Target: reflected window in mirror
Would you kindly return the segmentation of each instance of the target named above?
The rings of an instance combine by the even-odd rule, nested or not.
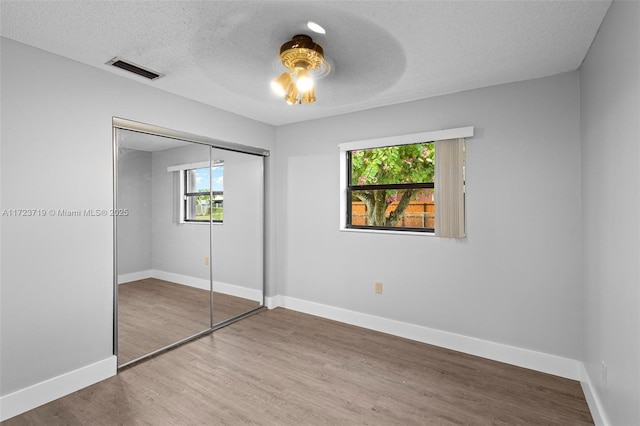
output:
[[[217,162],[211,167],[198,168],[183,170],[182,180],[183,182],[181,196],[183,205],[182,212],[182,221],[186,223],[197,222],[213,222],[222,223],[224,216],[224,188],[223,184],[224,176],[224,166],[223,162]]]

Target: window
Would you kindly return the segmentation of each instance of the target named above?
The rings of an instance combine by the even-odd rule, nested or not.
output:
[[[347,228],[396,229],[434,232],[434,167],[435,147],[432,141],[412,144],[347,151],[348,182],[347,189]]]
[[[467,127],[361,141],[340,143],[340,230],[361,232],[401,232],[406,234],[419,233],[448,238],[461,238],[465,236],[465,138],[473,136],[473,127]]]
[[[183,194],[182,219],[185,222],[208,222],[211,220],[214,222],[223,222],[224,213],[223,202],[224,204],[223,181],[224,166],[221,162],[211,167],[207,167],[187,169],[182,171]]]

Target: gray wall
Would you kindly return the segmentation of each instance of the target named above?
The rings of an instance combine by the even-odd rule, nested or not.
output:
[[[574,359],[581,358],[582,288],[580,278],[580,203],[579,74],[574,72],[541,79],[471,91],[277,128],[278,244],[278,290],[282,295]],[[453,240],[424,236],[367,234],[339,231],[339,157],[337,145],[342,142],[452,128],[475,125],[476,136],[467,142],[467,239]],[[374,281],[384,282],[383,295],[374,294]]]
[[[117,116],[210,137],[274,150],[275,132],[273,127],[157,90],[146,85],[3,38],[1,42],[1,139],[2,143],[1,178],[2,208],[89,209],[110,209],[113,201],[112,148],[112,117]],[[37,218],[2,217],[0,320],[2,343],[0,350],[0,394],[4,395],[107,358],[112,354],[113,252],[112,217],[46,217]],[[38,196],[25,192],[24,188],[38,188]],[[268,234],[273,235],[273,220],[270,214]],[[18,186],[12,176],[22,176]]]
[[[152,174],[152,156],[150,152],[139,151],[120,147],[118,163],[118,208],[129,210],[127,215],[118,216],[118,233],[125,237],[118,240],[118,271],[120,275],[136,272],[150,270],[152,266],[151,245],[151,237],[152,233],[151,226]]]
[[[213,252],[212,261],[214,281],[230,284],[257,290],[262,287],[262,258],[263,248],[262,243],[263,227],[262,223],[263,197],[262,158],[257,156],[222,150],[214,150],[213,159],[224,160],[224,209],[225,219],[222,225],[213,225]]]
[[[179,224],[177,197],[179,189],[176,184],[177,172],[168,172],[166,167],[184,164],[209,161],[209,146],[193,144],[187,146],[165,150],[153,153],[153,217],[152,221],[153,235],[151,248],[153,253],[152,265],[154,269],[209,280],[209,267],[204,264],[204,257],[209,255],[209,226],[199,224]]]
[[[640,4],[636,2],[622,2],[614,1],[604,21],[581,69],[581,105],[583,214],[584,314],[584,345],[583,358],[587,372],[611,424],[620,425],[640,425],[640,171]],[[607,364],[607,384],[601,381],[601,361]]]
[[[213,160],[224,160],[224,209],[225,215],[223,224],[214,224],[212,230],[213,249],[211,259],[214,281],[258,290],[262,288],[262,257],[263,217],[262,200],[263,194],[262,157],[217,149],[213,149]],[[175,148],[153,153],[153,269],[203,279],[209,279],[209,267],[204,264],[204,257],[209,255],[209,227],[201,224],[180,224],[176,214],[178,197],[174,185],[177,172],[167,173],[167,167],[209,160],[209,148],[202,145],[193,145],[185,147]]]

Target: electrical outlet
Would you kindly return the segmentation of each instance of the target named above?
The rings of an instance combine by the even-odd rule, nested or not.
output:
[[[208,256],[204,258],[204,265],[209,265],[209,258]]]
[[[382,294],[383,286],[382,282],[376,282],[375,285],[375,293],[380,294]]]
[[[601,380],[603,384],[606,384],[607,382],[607,366],[605,362],[603,360],[601,363]]]

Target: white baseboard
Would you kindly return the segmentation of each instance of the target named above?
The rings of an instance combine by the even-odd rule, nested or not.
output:
[[[271,309],[279,306],[289,309],[397,336],[493,360],[575,380],[581,380],[581,362],[571,359],[480,339],[398,321],[316,303],[285,296],[267,297],[267,307]]]
[[[185,285],[206,290],[209,290],[210,286],[209,280],[200,278],[177,274],[159,270],[151,270],[150,273],[151,273],[150,277]],[[262,291],[227,283],[217,281],[213,281],[213,290],[216,292],[255,301],[262,302]]]
[[[282,306],[283,308],[283,304],[281,300],[281,296],[278,295],[274,296],[265,297],[265,306],[269,309],[273,309]]]
[[[122,284],[126,283],[140,280],[152,277],[152,270],[146,270],[144,271],[139,271],[131,273],[123,274],[118,275],[118,284]]]
[[[252,289],[244,287],[226,283],[214,281],[213,286],[214,293],[215,292],[221,293],[262,303],[263,299],[263,292],[260,290]]]
[[[117,371],[117,359],[114,355],[103,360],[78,369],[44,381],[1,397],[0,398],[0,421],[3,421],[86,387],[115,375]]]
[[[609,421],[600,398],[587,371],[583,363],[582,368],[581,386],[595,425],[598,426],[608,426],[611,424]]]
[[[161,279],[162,280],[180,284],[201,289],[208,290],[210,289],[210,283],[208,279],[205,279],[189,276],[158,270],[152,270],[151,273],[152,273],[151,278]]]

